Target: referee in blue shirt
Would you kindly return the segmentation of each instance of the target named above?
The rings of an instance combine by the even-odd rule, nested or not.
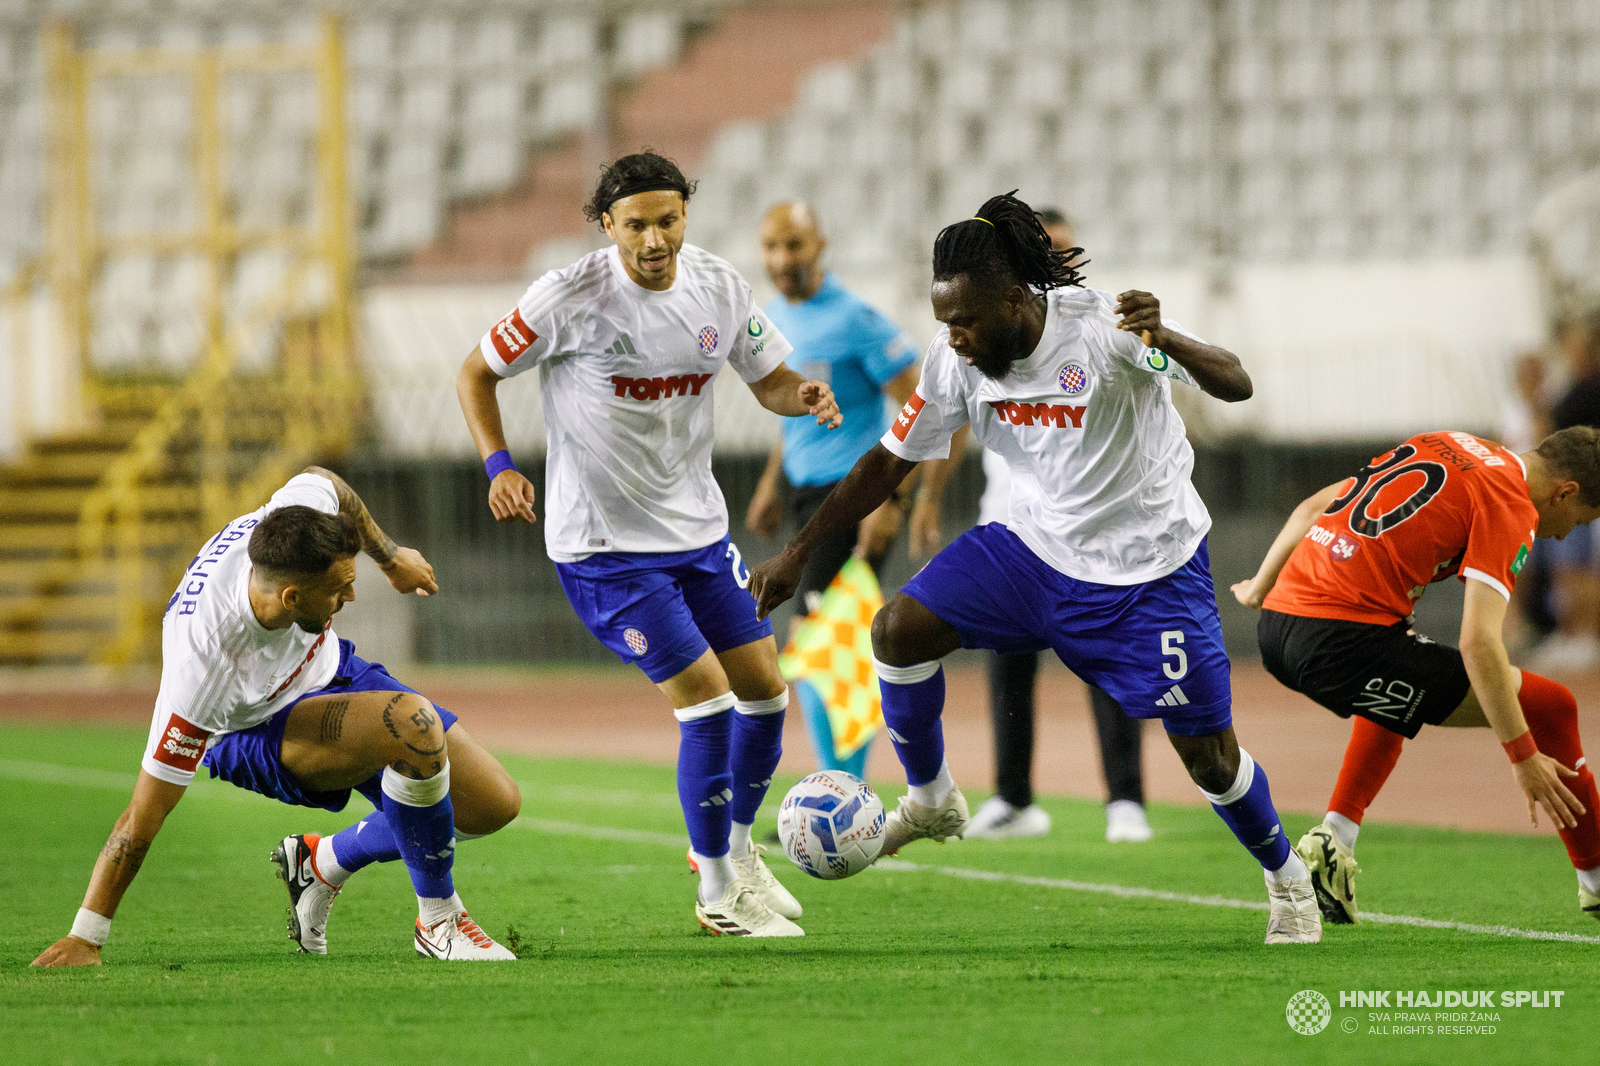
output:
[[[909,399],[919,380],[916,346],[900,328],[821,269],[821,260],[826,244],[814,212],[804,203],[781,203],[767,211],[760,233],[765,268],[780,294],[765,310],[794,350],[787,363],[809,378],[829,383],[845,420],[840,428],[829,433],[803,419],[783,419],[783,436],[772,452],[749,509],[745,525],[766,538],[776,533],[786,512],[798,528],[806,523],[840,480],[889,428],[891,414],[884,397],[892,398],[896,409]],[[859,532],[847,529],[814,549],[805,567],[795,599],[808,613],[815,610],[825,588],[859,546],[870,566],[878,573],[899,529],[902,511],[895,497],[862,522]],[[810,735],[823,769],[840,769],[864,777],[867,744],[846,760],[838,759],[823,703],[811,684],[796,684]],[[782,481],[791,487],[785,508]]]

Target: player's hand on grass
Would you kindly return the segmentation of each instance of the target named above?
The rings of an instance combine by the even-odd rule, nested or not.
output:
[[[536,522],[533,506],[535,498],[533,485],[516,470],[508,469],[500,472],[492,481],[489,496],[489,505],[497,521],[508,522],[521,519],[529,523]]]
[[[829,429],[836,429],[842,424],[843,419],[831,389],[825,382],[809,380],[801,383],[798,389],[798,396],[801,403],[807,406],[810,415],[815,417],[818,425],[824,425]]]
[[[758,486],[748,509],[745,521],[747,529],[763,537],[771,537],[777,532],[782,521],[783,509],[781,497],[776,490],[763,483]]]
[[[756,602],[758,620],[766,618],[774,609],[792,597],[798,587],[806,558],[789,547],[777,556],[750,569],[749,591]]]
[[[427,596],[439,591],[433,568],[417,550],[401,546],[389,563],[380,566],[391,586],[404,595],[415,592],[419,595]]]
[[[1162,326],[1158,299],[1151,293],[1135,290],[1130,290],[1119,295],[1115,313],[1122,317],[1117,328],[1138,334],[1146,347],[1157,348]]]
[[[57,941],[38,956],[30,965],[37,967],[66,967],[102,965],[101,948],[76,936],[69,935]]]
[[[1258,588],[1255,579],[1251,578],[1231,585],[1231,590],[1238,602],[1247,607],[1259,610],[1262,606],[1267,590]]]
[[[940,502],[925,494],[919,494],[910,515],[910,522],[908,550],[911,558],[921,558],[932,554],[942,542],[941,515],[942,508]]]
[[[1561,777],[1579,777],[1578,772],[1563,765],[1560,761],[1538,752],[1512,766],[1518,785],[1526,795],[1531,823],[1537,826],[1537,809],[1542,806],[1557,828],[1575,828],[1585,809],[1583,805],[1561,780]]]

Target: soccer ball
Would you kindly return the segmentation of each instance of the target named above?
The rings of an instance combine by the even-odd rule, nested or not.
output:
[[[842,771],[819,771],[801,780],[784,796],[778,816],[779,834],[785,853],[796,866],[816,878],[831,880],[853,876],[870,866],[880,854],[886,817],[882,801],[863,780]]]

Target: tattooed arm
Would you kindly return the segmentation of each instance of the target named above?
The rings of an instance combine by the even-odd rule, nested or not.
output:
[[[301,472],[323,477],[332,483],[339,502],[340,512],[355,522],[360,532],[363,551],[376,562],[393,586],[402,593],[416,592],[420,595],[430,595],[438,590],[433,570],[421,554],[413,549],[400,547],[380,528],[357,493],[338,475],[322,467],[310,466]]]
[[[169,814],[183,796],[186,787],[163,782],[141,769],[128,807],[118,819],[108,840],[97,859],[82,907],[108,919],[112,917],[143,862],[152,842]],[[69,966],[96,965],[100,963],[100,948],[86,940],[70,935],[59,940],[34,960],[35,966]]]

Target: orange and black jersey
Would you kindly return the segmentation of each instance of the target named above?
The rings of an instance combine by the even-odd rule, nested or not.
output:
[[[1338,496],[1297,546],[1262,606],[1284,614],[1390,625],[1407,617],[1429,583],[1454,575],[1483,582],[1508,598],[1530,552],[1539,517],[1528,494],[1525,466],[1516,454],[1496,443],[1461,432],[1442,431],[1417,435],[1371,462],[1341,486]]]

